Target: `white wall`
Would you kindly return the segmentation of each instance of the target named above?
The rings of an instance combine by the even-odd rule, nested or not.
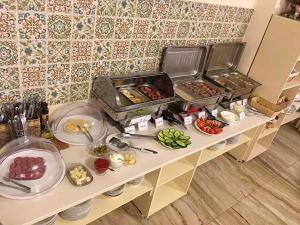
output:
[[[265,0],[191,0],[194,1],[207,3],[216,4],[227,5],[241,7],[250,8],[254,8],[255,4],[256,1],[263,1]]]

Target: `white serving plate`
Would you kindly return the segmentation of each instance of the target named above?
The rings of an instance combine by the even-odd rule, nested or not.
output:
[[[57,139],[63,142],[67,143],[71,145],[88,145],[90,142],[88,138],[82,133],[80,133],[72,134],[64,131],[64,126],[65,122],[71,119],[76,120],[84,120],[89,121],[92,123],[92,127],[89,131],[91,135],[94,139],[95,141],[98,140],[102,139],[106,133],[106,127],[98,120],[93,117],[85,115],[72,115],[64,118],[60,121],[57,127],[57,130],[54,135]],[[105,131],[101,130],[105,128]]]
[[[66,167],[64,160],[60,155],[59,158],[54,154],[49,151],[41,149],[36,149],[33,148],[29,149],[24,149],[20,151],[14,153],[5,158],[0,165],[0,177],[8,176],[9,172],[9,168],[12,163],[16,157],[41,157],[45,160],[46,164],[46,170],[44,174],[40,179],[32,180],[18,180],[16,181],[27,186],[31,188],[31,193],[26,193],[22,191],[6,187],[0,186],[0,195],[7,198],[16,199],[30,199],[35,197],[46,193],[55,188],[63,179],[65,175]]]

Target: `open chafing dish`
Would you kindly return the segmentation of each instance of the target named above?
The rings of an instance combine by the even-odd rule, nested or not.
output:
[[[201,46],[199,47],[169,47],[164,50],[162,66],[162,70],[170,77],[175,84],[175,91],[176,95],[179,99],[179,103],[180,109],[184,111],[188,111],[192,107],[202,107],[211,105],[215,105],[221,101],[226,93],[215,85],[209,82],[202,79],[205,64],[208,52],[208,46]]]
[[[256,87],[260,86],[260,83],[237,71],[236,70],[244,49],[246,43],[223,43],[219,44],[216,44],[211,47],[205,67],[206,73],[205,78],[222,88],[227,92],[227,96],[225,98],[230,101],[235,99],[248,98]]]
[[[124,77],[110,77],[102,76],[95,79],[92,86],[91,94],[97,101],[107,114],[114,120],[119,122],[123,125],[128,125],[132,119],[147,115],[157,111],[161,105],[175,101],[175,96],[173,84],[170,78],[164,73],[154,72],[156,73],[149,73],[137,74]]]

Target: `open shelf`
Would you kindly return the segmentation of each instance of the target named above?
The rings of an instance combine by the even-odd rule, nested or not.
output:
[[[206,149],[202,150],[202,152],[200,156],[200,158],[198,162],[198,166],[199,166],[221,155],[232,150],[237,147],[243,144],[246,144],[250,139],[247,135],[243,134],[241,134],[239,139],[237,143],[235,144],[229,145],[225,145],[225,148],[221,150],[214,150]]]
[[[158,186],[160,186],[164,184],[169,182],[169,181],[173,180],[178,177],[194,169],[195,167],[196,166],[192,165],[190,161],[185,158],[178,161],[172,163],[162,168],[158,183]]]
[[[82,225],[90,223],[95,220],[102,216],[103,216],[125,204],[146,193],[151,191],[153,187],[152,186],[147,179],[145,179],[142,184],[136,186],[132,185],[126,185],[124,192],[124,193],[119,196],[115,197],[111,197],[103,195],[101,195],[93,199],[91,210],[87,216],[83,219],[76,221],[71,221],[65,220],[58,216],[57,223],[55,224],[60,225],[68,224],[77,225]]]
[[[153,199],[150,210],[149,215],[151,215],[156,212],[160,210],[173,202],[186,195],[189,185],[190,182],[193,176],[193,171],[189,171],[191,172],[186,173],[171,181],[162,185],[156,189],[154,194]]]
[[[300,118],[300,112],[293,112],[295,113],[285,115],[285,116],[281,124],[281,125],[288,124],[286,123],[292,122],[292,121]]]
[[[285,86],[284,86],[283,90],[286,90],[291,88],[300,86],[300,75],[297,76],[292,80],[290,82],[286,82]]]
[[[248,160],[252,159],[257,156],[268,150],[268,147],[258,142],[257,142],[254,147],[254,148],[249,156]]]
[[[264,138],[265,137],[271,134],[273,134],[273,133],[278,131],[280,129],[277,127],[273,127],[275,128],[270,128],[266,129],[266,127],[260,135],[258,139]]]

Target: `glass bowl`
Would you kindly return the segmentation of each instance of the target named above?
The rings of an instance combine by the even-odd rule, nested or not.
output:
[[[30,137],[26,138],[20,138],[12,141],[5,145],[0,151],[0,181],[3,177],[7,177],[17,182],[30,188],[31,190],[29,193],[16,189],[0,186],[0,195],[8,198],[17,199],[29,199],[43,194],[53,189],[61,182],[64,177],[66,169],[65,163],[60,153],[54,144],[47,139],[35,137]],[[8,184],[12,184],[6,179],[1,182]]]

